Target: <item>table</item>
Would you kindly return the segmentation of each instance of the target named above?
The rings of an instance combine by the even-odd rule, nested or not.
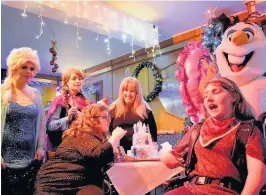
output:
[[[115,163],[107,172],[107,174],[119,194],[120,195],[143,195],[152,190],[161,184],[166,180],[170,178],[184,170],[181,166],[174,169],[168,169],[162,162],[158,161],[141,161],[139,162],[131,162]]]

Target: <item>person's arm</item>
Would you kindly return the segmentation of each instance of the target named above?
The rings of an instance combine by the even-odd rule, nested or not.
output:
[[[266,160],[266,143],[261,132],[260,131],[257,127],[254,127],[249,138],[248,139],[246,146],[246,151],[247,167],[248,173],[245,185],[241,195],[251,195],[249,194],[255,195],[259,195],[259,193],[261,189],[266,183],[266,166],[265,168]]]
[[[50,115],[47,122],[47,131],[63,131],[69,128],[69,124],[68,117],[66,117],[60,118],[61,110],[62,109],[61,105],[58,104],[58,100],[56,97],[51,104],[48,111],[49,115]]]
[[[121,128],[117,127],[113,132],[111,137],[103,143],[97,138],[93,135],[89,134],[85,136],[81,136],[75,140],[77,140],[77,149],[85,156],[96,161],[102,166],[106,165],[114,160],[114,150],[118,145],[120,140],[126,133],[126,131]]]
[[[157,140],[157,128],[156,124],[152,111],[148,110],[147,113],[148,117],[147,119],[147,123],[149,126],[150,131],[152,138],[152,140],[156,142]]]
[[[4,91],[5,89],[3,84],[1,84],[1,148],[2,146],[3,141],[2,138],[3,140],[3,135],[4,129],[6,118],[7,105],[8,104],[4,103],[3,99],[3,95],[5,91]],[[6,167],[5,164],[3,157],[1,155],[1,168],[4,169]]]
[[[82,155],[90,159],[96,160],[98,165],[99,164],[104,167],[106,165],[114,160],[114,157],[113,148],[110,142],[106,141],[103,143],[95,137],[93,135],[89,135],[87,136],[79,137],[77,140],[77,144],[75,144],[77,148],[78,151],[82,153]]]
[[[40,117],[39,126],[37,130],[38,132],[37,150],[35,155],[35,159],[42,160],[44,157],[46,150],[46,127],[45,129],[46,120],[44,108],[42,102],[41,94],[40,93],[38,89],[34,89],[36,90],[36,98],[39,108],[39,115]]]
[[[265,164],[261,161],[248,155],[246,155],[247,161],[247,165],[248,173],[245,185],[241,195],[259,195],[259,193],[262,188],[266,183],[266,168]]]
[[[184,159],[186,154],[188,153],[189,145],[189,141],[193,127],[192,127],[188,129],[184,136],[176,146],[174,149],[169,152],[168,152],[161,157],[161,161],[169,168],[171,169],[175,168],[179,166],[184,166],[185,159]]]

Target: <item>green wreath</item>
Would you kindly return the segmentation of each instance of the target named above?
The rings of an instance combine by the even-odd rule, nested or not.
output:
[[[155,79],[155,84],[153,90],[146,96],[144,96],[144,99],[148,102],[152,101],[154,98],[158,96],[158,95],[162,90],[163,79],[161,74],[158,68],[151,62],[146,61],[139,64],[134,71],[132,75],[133,77],[137,78],[141,70],[146,67],[151,69],[153,73],[153,75]]]

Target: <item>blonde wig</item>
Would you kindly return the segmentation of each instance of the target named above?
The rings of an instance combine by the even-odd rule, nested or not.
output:
[[[247,105],[245,100],[241,92],[236,84],[232,81],[224,77],[218,77],[213,79],[206,84],[206,87],[211,84],[216,84],[220,85],[223,89],[227,90],[231,95],[236,97],[237,101],[233,103],[234,109],[234,116],[239,119],[247,118],[251,118],[251,112]]]
[[[97,118],[102,111],[108,111],[108,107],[105,105],[99,103],[97,104],[92,104],[85,107],[83,109],[81,112],[80,116],[73,122],[70,128],[63,133],[62,139],[64,139],[68,136],[70,135],[74,137],[78,136],[80,133],[86,131],[91,132],[97,135],[101,138],[103,139],[103,135],[101,132],[97,132],[94,127],[95,125],[99,123],[99,118]]]
[[[64,104],[64,105],[66,108],[66,113],[68,113],[69,105],[68,107],[69,99],[69,95],[68,97],[69,91],[69,89],[68,84],[67,84],[71,76],[71,74],[75,74],[79,76],[84,80],[85,77],[82,71],[78,69],[72,68],[70,68],[66,70],[62,75],[62,96]],[[89,100],[84,96],[83,96],[85,99],[86,105],[89,105]]]
[[[3,97],[3,101],[4,103],[8,103],[11,99],[12,97],[13,83],[12,79],[16,70],[26,63],[28,62],[32,63],[35,66],[34,77],[40,69],[40,61],[38,56],[37,51],[27,47],[23,47],[21,48],[16,48],[12,50],[6,60],[8,69],[7,72],[7,76],[4,82],[5,94]]]
[[[140,82],[136,78],[130,77],[126,77],[121,83],[120,85],[118,99],[110,106],[110,110],[113,112],[115,117],[117,118],[123,116],[125,117],[126,113],[127,113],[130,111],[134,114],[139,116],[144,119],[145,118],[147,118],[147,114],[146,107],[147,109],[146,103],[143,97],[142,90]],[[134,103],[132,107],[131,106],[129,111],[129,107],[125,103],[123,95],[124,91],[128,89],[129,85],[133,86],[135,88],[136,96]]]

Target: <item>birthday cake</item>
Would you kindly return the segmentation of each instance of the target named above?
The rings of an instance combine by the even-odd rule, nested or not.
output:
[[[149,128],[150,127],[145,125],[140,122],[136,123],[138,124],[134,124],[133,129],[134,129],[133,140],[131,150],[134,157],[141,158],[146,158],[153,157],[157,155],[157,149],[156,145],[153,144]]]

